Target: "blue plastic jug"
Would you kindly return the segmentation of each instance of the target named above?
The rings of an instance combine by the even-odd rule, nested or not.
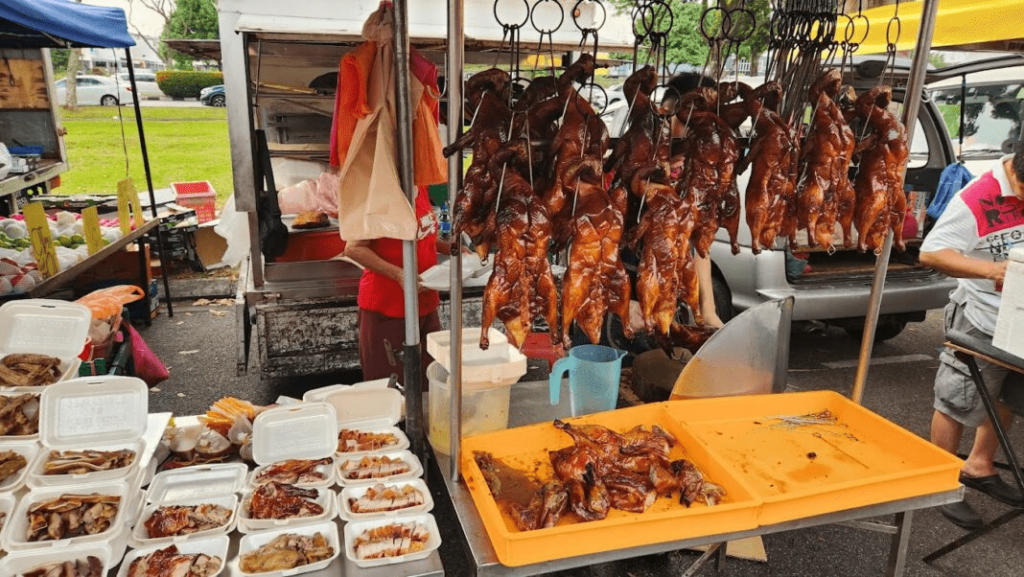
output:
[[[624,351],[600,345],[582,345],[570,349],[567,356],[557,360],[552,368],[549,378],[551,405],[558,405],[562,378],[567,371],[569,373],[570,405],[572,417],[615,409],[618,396],[622,358],[628,353]]]

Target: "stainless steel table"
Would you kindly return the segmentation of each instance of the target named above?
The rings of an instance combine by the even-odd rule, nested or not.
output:
[[[733,533],[708,535],[702,537],[555,560],[521,567],[506,567],[499,562],[471,496],[463,482],[453,482],[448,474],[450,463],[449,456],[435,452],[439,468],[443,473],[445,489],[452,502],[461,527],[461,536],[468,546],[470,566],[480,576],[510,576],[533,575],[594,565],[612,561],[706,545],[713,546],[685,575],[690,575],[709,560],[712,552],[716,553],[721,564],[725,541],[829,524],[842,523],[857,527],[893,534],[886,576],[902,576],[904,572],[913,511],[959,501],[963,496],[963,488],[921,497],[905,499],[786,522]],[[560,405],[550,406],[547,381],[519,383],[512,387],[509,428],[570,416],[567,381],[563,381]],[[895,526],[868,522],[863,519],[890,514],[896,514]]]

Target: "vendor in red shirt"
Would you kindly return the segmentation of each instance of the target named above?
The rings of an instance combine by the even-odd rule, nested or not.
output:
[[[352,242],[347,245],[343,255],[364,267],[358,295],[359,351],[364,380],[387,378],[393,373],[403,376],[403,366],[394,354],[401,351],[405,341],[405,315],[402,279],[403,273],[402,241],[388,238]],[[438,237],[438,223],[432,211],[426,187],[418,187],[416,214],[419,221],[417,240],[417,266],[419,274],[437,264],[437,253],[448,253],[450,244]],[[421,346],[425,343],[427,334],[441,330],[438,314],[439,294],[420,285],[418,290],[420,339]],[[432,359],[424,350],[422,354],[422,368],[424,372]]]

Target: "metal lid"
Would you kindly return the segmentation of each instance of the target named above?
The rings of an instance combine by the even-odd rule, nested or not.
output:
[[[188,501],[195,499],[239,493],[245,486],[245,482],[249,467],[243,463],[224,463],[194,466],[162,472],[156,475],[151,482],[147,494],[147,501],[151,503],[164,503]]]
[[[88,308],[80,304],[63,301],[44,299],[29,299],[8,302],[0,307],[0,327],[4,327],[0,334],[0,358],[9,354],[23,353],[49,355],[60,358],[64,360],[75,357],[81,353],[87,339],[93,315]]]
[[[135,377],[115,376],[99,376],[69,380],[51,385],[43,389],[40,400],[40,438],[43,445],[52,449],[59,449],[133,442],[141,438],[146,430],[148,418],[148,388],[144,381]]]
[[[323,401],[332,405],[337,415],[337,424],[342,427],[350,428],[361,427],[382,427],[393,426],[401,420],[404,398],[398,390],[389,388],[382,389],[370,388],[355,388],[347,390],[335,392],[328,395]],[[335,438],[335,447],[338,439]]]
[[[290,459],[320,459],[328,457],[335,452],[338,441],[338,419],[334,407],[327,403],[305,403],[300,405],[276,407],[260,413],[254,421],[252,438],[253,458],[257,464],[264,465]]]

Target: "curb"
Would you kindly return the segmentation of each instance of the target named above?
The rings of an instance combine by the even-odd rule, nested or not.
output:
[[[173,301],[184,300],[190,300],[198,298],[234,298],[235,294],[236,280],[225,278],[221,279],[169,279],[169,287]],[[159,296],[162,300],[165,296],[163,282],[158,282]]]

